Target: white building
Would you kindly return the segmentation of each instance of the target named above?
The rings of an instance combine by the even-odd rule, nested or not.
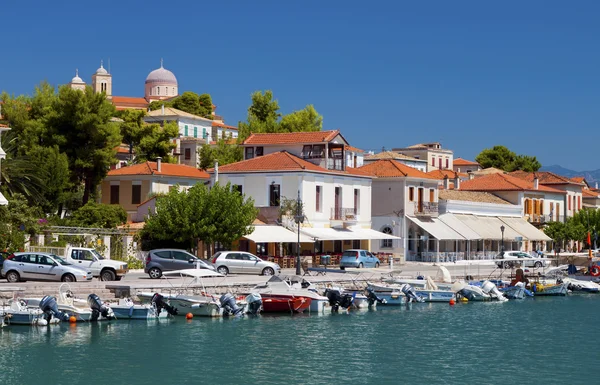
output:
[[[453,151],[448,149],[443,149],[440,142],[435,142],[431,143],[423,143],[414,145],[404,148],[395,148],[392,150],[418,159],[426,160],[427,164],[427,172],[437,169],[453,169]]]
[[[423,172],[427,172],[427,159],[419,159],[393,151],[383,151],[376,154],[369,155],[364,158],[364,163],[367,164],[381,160],[394,160],[398,162],[414,168]]]

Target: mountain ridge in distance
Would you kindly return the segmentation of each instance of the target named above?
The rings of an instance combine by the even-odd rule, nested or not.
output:
[[[594,187],[593,184],[600,181],[600,169],[596,170],[588,171],[576,171],[571,169],[565,168],[559,165],[552,165],[548,166],[542,166],[541,171],[547,171],[570,178],[578,176],[583,176],[586,180],[591,186],[589,187]]]

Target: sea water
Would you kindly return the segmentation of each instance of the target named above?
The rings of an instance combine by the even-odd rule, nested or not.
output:
[[[158,322],[122,321],[43,327],[7,326],[0,331],[0,384],[130,384],[478,384],[599,384],[600,380],[597,370],[600,344],[596,326],[600,320],[600,295],[572,295],[567,297],[536,298],[504,303],[414,304],[410,306],[321,315],[313,314],[248,317],[237,319],[195,319],[187,321],[182,317]]]

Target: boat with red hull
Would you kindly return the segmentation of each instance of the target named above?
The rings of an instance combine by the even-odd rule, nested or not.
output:
[[[267,296],[262,298],[263,313],[275,313],[288,312],[302,313],[310,307],[311,302],[311,298],[303,297],[299,296],[287,297]]]

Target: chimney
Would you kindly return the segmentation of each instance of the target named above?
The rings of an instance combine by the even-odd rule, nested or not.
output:
[[[538,177],[534,174],[533,186],[534,190],[538,190],[539,188],[539,181]]]
[[[161,107],[161,114],[164,115],[165,115],[165,111],[164,102]]]
[[[214,166],[215,174],[215,184],[218,183],[219,177],[218,160],[215,160],[215,168]]]
[[[454,184],[454,190],[459,190],[460,186],[460,178],[458,173],[455,173]]]
[[[449,179],[447,175],[445,175],[443,181],[443,185],[445,190],[449,190]]]
[[[161,165],[162,167],[162,159],[161,157],[157,157],[157,172],[161,172],[162,168]]]

